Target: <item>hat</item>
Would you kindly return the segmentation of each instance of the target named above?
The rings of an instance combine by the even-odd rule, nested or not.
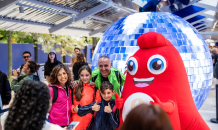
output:
[[[53,49],[52,48],[49,52],[49,53],[53,53],[56,54],[55,50]]]

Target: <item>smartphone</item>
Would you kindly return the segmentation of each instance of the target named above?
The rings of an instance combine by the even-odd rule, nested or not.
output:
[[[67,130],[75,130],[76,126],[80,123],[78,122],[72,122],[67,126]]]

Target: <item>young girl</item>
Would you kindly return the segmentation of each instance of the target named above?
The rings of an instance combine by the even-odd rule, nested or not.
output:
[[[48,118],[51,123],[57,124],[63,127],[64,127],[70,124],[71,122],[71,111],[70,109],[72,104],[72,100],[70,92],[71,77],[71,73],[68,67],[62,64],[55,66],[51,73],[50,78],[50,82],[51,84],[49,86],[51,96],[53,104],[52,103],[52,107],[49,113],[49,118]]]
[[[50,81],[49,77],[50,79],[50,75],[54,67],[59,64],[63,64],[61,62],[57,60],[56,52],[53,50],[51,50],[48,55],[48,58],[44,66],[44,76],[45,76],[47,81],[49,82]]]
[[[89,125],[92,118],[92,114],[90,113],[85,116],[81,117],[77,115],[78,107],[88,105],[94,101],[95,102],[99,102],[101,101],[101,97],[98,89],[95,89],[95,87],[94,83],[90,81],[91,77],[92,77],[91,72],[91,70],[89,66],[84,65],[84,66],[81,67],[79,71],[80,80],[78,86],[74,91],[73,100],[73,104],[71,108],[72,114],[73,112],[72,119],[74,121],[78,121],[80,122],[78,126],[77,125],[76,130],[86,130]],[[98,111],[100,108],[100,106],[96,104],[92,109],[94,111]]]

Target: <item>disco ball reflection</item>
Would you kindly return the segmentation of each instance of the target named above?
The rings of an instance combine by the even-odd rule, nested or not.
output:
[[[133,55],[139,48],[137,44],[137,40],[139,36],[145,33],[150,32],[157,32],[165,36],[174,46],[180,54],[186,69],[187,74],[189,81],[192,94],[195,104],[198,110],[202,106],[208,95],[212,84],[213,74],[213,65],[210,52],[208,47],[203,38],[194,27],[187,22],[181,18],[175,15],[169,13],[159,12],[144,12],[142,13],[137,13],[129,15],[121,19],[116,22],[107,30],[99,41],[97,45],[93,56],[92,63],[92,70],[98,67],[98,60],[102,55],[106,55],[110,57],[113,66],[124,72],[126,63],[129,57]]]

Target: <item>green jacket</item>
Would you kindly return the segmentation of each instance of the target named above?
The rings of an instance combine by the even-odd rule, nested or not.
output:
[[[33,80],[33,75],[31,74],[29,75],[22,75],[17,78],[19,79],[13,79],[11,83],[11,88],[14,92],[15,91],[19,90],[23,82],[27,80]]]
[[[123,86],[124,86],[125,79],[125,75],[122,74],[124,73],[122,73],[117,69],[113,67],[109,70],[111,71],[109,75],[108,74],[108,78],[109,82],[113,84],[114,86],[114,91],[120,95],[120,87]],[[101,74],[99,68],[96,68],[96,69],[92,71],[92,81],[95,82],[95,86],[100,90],[101,82]],[[120,77],[117,77],[115,71],[118,71],[120,75],[121,79],[121,82],[117,81],[119,80],[118,78]],[[111,97],[114,99],[115,99],[115,96]]]

